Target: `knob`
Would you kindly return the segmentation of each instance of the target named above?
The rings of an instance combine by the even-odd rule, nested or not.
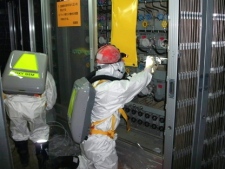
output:
[[[130,108],[128,107],[126,107],[125,110],[127,113],[130,112]]]
[[[144,122],[143,121],[139,119],[138,121],[138,125],[139,123],[140,125]]]
[[[132,111],[131,111],[133,115],[136,114],[137,111],[133,109]]]
[[[156,121],[158,117],[156,116],[152,116],[152,120],[155,121]]]
[[[160,131],[164,131],[164,126],[160,126],[159,129]]]
[[[165,121],[165,119],[163,118],[159,118],[160,123],[164,123]]]
[[[138,116],[142,116],[143,114],[140,110],[138,113]]]
[[[152,124],[151,126],[154,130],[155,129],[157,128],[156,124]]]
[[[145,118],[148,118],[146,119],[150,118],[150,115],[149,114],[145,114]]]
[[[131,120],[132,122],[136,122],[137,121],[136,118],[132,117]]]
[[[147,127],[151,126],[150,125],[150,123],[148,122],[146,122],[143,124]]]

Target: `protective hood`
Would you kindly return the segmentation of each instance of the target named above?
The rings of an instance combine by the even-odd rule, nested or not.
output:
[[[120,79],[124,76],[125,70],[125,66],[123,61],[121,61],[116,63],[110,64],[98,64],[97,66],[101,68],[98,71],[97,69],[96,75],[106,75],[115,77]]]

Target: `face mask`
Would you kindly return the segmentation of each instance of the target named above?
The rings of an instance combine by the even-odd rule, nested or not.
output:
[[[97,65],[101,68],[96,72],[96,75],[106,75],[115,77],[120,79],[124,76],[125,70],[125,66],[123,61],[119,61],[121,62],[117,62],[112,64],[107,64]]]

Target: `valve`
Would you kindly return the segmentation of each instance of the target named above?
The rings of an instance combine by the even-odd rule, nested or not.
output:
[[[164,131],[164,126],[160,126],[159,129],[160,131]]]
[[[145,17],[141,14],[138,14],[138,19],[139,21],[143,21]]]
[[[164,19],[164,15],[160,13],[157,15],[158,20],[160,20],[160,21]]]
[[[145,114],[145,118],[148,118],[146,119],[150,118],[150,115],[149,114]]]
[[[132,122],[136,122],[138,120],[136,118],[132,117],[131,120]]]
[[[130,108],[129,107],[125,107],[125,110],[128,114],[130,112]]]
[[[106,40],[104,37],[100,36],[99,39],[99,44],[106,44],[107,41]]]
[[[140,125],[144,122],[143,121],[139,119],[138,122],[139,126]]]
[[[150,123],[148,122],[146,122],[143,124],[147,127],[151,126],[150,125]]]
[[[165,122],[165,118],[161,118],[163,117],[159,118],[160,123],[164,123]]]
[[[145,17],[146,20],[151,20],[152,19],[152,15],[150,14],[146,14]]]
[[[152,129],[156,129],[157,127],[157,125],[155,124],[153,124],[151,125]]]
[[[143,114],[140,110],[138,113],[138,117],[139,115],[141,117]]]
[[[165,20],[163,20],[161,24],[161,25],[164,29],[168,27],[168,22]]]
[[[148,38],[141,38],[140,41],[140,45],[144,46],[142,47],[147,47],[151,46],[150,42]]]
[[[142,26],[145,28],[149,25],[147,21],[145,19],[142,23]]]
[[[137,111],[133,109],[132,111],[131,111],[133,115],[135,115]]]
[[[156,116],[152,116],[152,120],[155,121],[159,118]]]

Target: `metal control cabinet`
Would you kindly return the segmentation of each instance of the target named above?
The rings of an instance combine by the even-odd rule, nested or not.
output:
[[[168,61],[167,84],[166,122],[165,127],[164,169],[172,168],[175,169],[185,168],[198,169],[220,169],[224,168],[224,94],[224,38],[223,34],[224,24],[224,1],[210,0],[207,1],[201,0],[190,1],[179,0],[169,3],[169,48]]]

